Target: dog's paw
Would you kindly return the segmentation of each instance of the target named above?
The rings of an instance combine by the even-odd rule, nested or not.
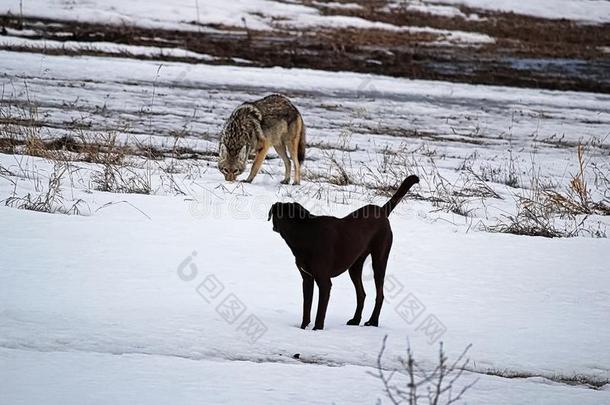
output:
[[[306,322],[308,323],[303,322],[300,327],[302,329],[306,329],[310,322]]]
[[[243,180],[239,181],[242,183],[252,183],[252,180],[254,179],[245,179]]]
[[[378,327],[378,321],[376,320],[370,320],[364,323],[365,326],[373,326]]]
[[[290,183],[290,179],[285,179],[281,181],[280,184],[284,184],[285,185]]]
[[[323,330],[324,328],[324,326],[322,325],[316,325],[316,327],[315,325],[313,329],[314,331],[317,330]]]
[[[353,325],[358,326],[360,323],[361,319],[356,319],[354,318],[347,321],[347,325]]]

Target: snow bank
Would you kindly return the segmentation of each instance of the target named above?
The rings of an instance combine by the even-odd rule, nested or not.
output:
[[[472,7],[490,10],[496,10],[552,19],[568,19],[591,23],[606,23],[610,22],[610,2],[603,0],[540,0],[530,1],[508,0],[423,0],[427,3],[456,4],[462,4]],[[432,7],[430,12],[435,12]]]

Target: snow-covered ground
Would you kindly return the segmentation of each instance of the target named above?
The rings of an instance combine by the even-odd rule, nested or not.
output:
[[[603,0],[547,0],[525,1],[503,0],[424,0],[423,3],[439,3],[445,5],[452,4],[461,5],[488,10],[495,10],[550,19],[567,19],[590,23],[605,23],[610,22],[610,2]],[[444,9],[446,15],[449,12]],[[434,13],[434,8],[430,11]]]
[[[164,56],[170,56],[184,58],[190,58],[202,61],[212,61],[218,59],[209,55],[201,54],[178,48],[163,48],[147,46],[139,46],[127,45],[105,42],[97,42],[93,44],[85,42],[44,40],[26,38],[9,36],[0,37],[0,47],[24,47],[30,49],[34,48],[45,50],[51,50],[58,49],[74,53],[92,51],[101,52],[113,55],[122,55],[127,54],[141,57],[160,58]]]
[[[296,198],[314,211],[343,215],[372,199],[381,203],[386,199],[360,185],[342,187],[311,179],[299,187],[278,187],[281,162],[272,158],[252,185],[225,184],[212,162],[199,162],[175,175],[186,196],[172,196],[159,173],[152,174],[157,197],[92,191],[91,173],[100,167],[77,162],[70,181],[63,182],[65,205],[77,201],[84,216],[50,215],[1,206],[2,242],[0,284],[0,337],[3,393],[14,402],[30,403],[41,397],[60,403],[69,397],[64,387],[78,386],[70,398],[129,403],[139,391],[147,391],[146,402],[166,402],[170,395],[190,403],[201,396],[207,402],[239,402],[245,394],[261,403],[267,398],[306,403],[369,403],[382,396],[381,385],[366,373],[373,369],[383,335],[390,335],[386,367],[397,367],[396,357],[404,352],[407,337],[425,365],[432,368],[438,340],[444,340],[449,355],[455,357],[470,342],[473,371],[466,378],[481,377],[467,403],[515,403],[515,393],[541,403],[606,402],[610,396],[607,389],[595,390],[548,381],[582,375],[595,381],[609,378],[608,321],[608,240],[585,237],[559,240],[492,234],[477,229],[477,221],[492,221],[495,212],[514,210],[510,187],[489,182],[505,199],[471,199],[475,211],[470,218],[438,211],[428,201],[404,201],[392,218],[395,240],[387,283],[391,286],[379,328],[344,326],[353,311],[354,291],[347,275],[335,279],[325,332],[298,330],[301,294],[299,277],[287,248],[265,219],[271,202]],[[544,139],[555,137],[594,144],[591,160],[607,164],[607,123],[610,117],[608,96],[403,80],[347,73],[189,65],[102,58],[52,56],[2,52],[4,100],[14,105],[29,99],[36,102],[45,138],[65,135],[74,119],[90,132],[116,131],[128,141],[138,138],[153,145],[172,144],[170,132],[186,125],[187,137],[180,142],[200,150],[215,150],[217,130],[232,108],[244,100],[273,91],[291,93],[309,125],[308,176],[329,171],[327,152],[351,164],[347,169],[356,176],[363,165],[377,166],[386,152],[406,147],[418,162],[424,182],[414,190],[425,195],[430,156],[449,179],[469,156],[475,164],[504,168],[510,147],[525,171],[534,160],[544,175],[562,184],[575,168],[574,150]],[[12,174],[0,181],[1,196],[36,194],[36,182],[44,187],[53,167],[49,160],[1,154],[0,164]],[[219,306],[226,299],[243,303],[244,312],[235,320],[226,321]],[[541,376],[518,381],[480,374],[491,371]],[[400,127],[432,133],[426,138],[395,134]],[[218,297],[205,296],[204,281],[220,289]],[[408,313],[405,304],[420,302],[422,313]],[[371,310],[372,281],[367,277],[367,311]],[[253,335],[246,322],[262,322]],[[331,379],[340,389],[323,385]],[[194,263],[197,276],[188,280]]]
[[[548,181],[560,187],[566,186],[578,168],[576,144],[587,145],[587,159],[603,170],[608,170],[607,151],[610,146],[610,97],[602,94],[546,91],[399,79],[370,75],[281,68],[251,68],[186,64],[109,58],[53,56],[0,51],[5,76],[4,97],[24,104],[32,99],[38,104],[37,113],[45,138],[72,134],[74,123],[83,133],[115,132],[126,141],[171,147],[177,129],[186,131],[180,145],[215,152],[217,148],[217,134],[225,119],[238,104],[270,92],[282,92],[293,98],[305,117],[311,144],[307,169],[318,175],[331,171],[325,158],[331,152],[357,177],[366,174],[366,166],[382,173],[387,162],[386,147],[415,154],[412,170],[424,170],[432,159],[445,176],[454,181],[463,165],[470,165],[490,182],[495,191],[509,196],[513,191],[502,183],[512,163],[521,186],[527,186],[534,167]],[[587,171],[590,181],[594,183],[594,172]],[[276,162],[272,174],[282,171]],[[406,165],[404,161],[391,163]]]
[[[401,79],[345,72],[225,66],[194,64],[89,56],[75,57],[0,51],[1,135],[35,133],[46,139],[101,139],[116,135],[126,145],[171,150],[175,145],[200,154],[201,160],[126,156],[127,175],[138,174],[151,186],[151,196],[97,191],[102,164],[77,161],[61,165],[51,159],[19,154],[0,154],[0,404],[64,403],[374,403],[380,398],[386,403],[381,382],[372,376],[383,337],[389,335],[382,366],[395,370],[409,343],[424,370],[435,367],[440,340],[452,360],[471,342],[469,371],[457,382],[456,390],[478,378],[463,400],[470,404],[610,404],[610,334],[610,272],[610,244],[606,237],[610,218],[599,215],[554,218],[559,227],[580,224],[579,237],[553,239],[487,232],[488,227],[516,213],[519,196],[530,196],[537,179],[564,194],[578,169],[577,144],[585,145],[585,178],[594,201],[610,201],[607,179],[610,174],[610,95],[523,89]],[[391,215],[395,241],[388,266],[385,303],[378,328],[345,326],[355,307],[355,293],[347,273],[335,279],[324,331],[300,330],[301,280],[289,249],[266,220],[272,202],[297,200],[314,212],[341,216],[366,203],[387,201],[382,189],[415,172],[423,179]],[[219,129],[234,107],[272,92],[286,93],[302,112],[307,128],[308,146],[302,186],[279,186],[282,163],[273,152],[252,184],[224,182],[214,163]],[[139,23],[182,29],[196,18],[196,2],[44,2],[24,1],[24,13],[57,18]],[[244,14],[260,28],[269,28],[267,18],[249,14],[264,9],[298,22],[325,18],[308,6],[264,1],[198,2],[200,22],[239,25]],[[60,197],[51,204],[56,208],[78,207],[78,215],[50,214],[14,208],[22,198],[45,195],[50,177],[64,169]],[[105,51],[155,57],[155,48],[105,45]],[[369,263],[365,267],[366,304],[363,319],[371,313],[374,294]],[[16,12],[17,1],[0,1],[0,8]],[[7,37],[15,45],[41,43]],[[73,42],[74,52],[87,48]],[[349,179],[341,186],[342,169]],[[450,5],[435,9],[448,14]],[[526,6],[510,1],[515,10]]]
[[[456,232],[450,224],[430,222],[427,203],[406,201],[392,220],[396,243],[389,264],[387,302],[378,328],[344,326],[354,308],[354,291],[346,274],[335,279],[325,332],[297,329],[300,318],[300,279],[288,249],[266,220],[266,209],[278,195],[277,181],[264,175],[234,194],[213,189],[222,183],[218,172],[210,170],[196,182],[204,189],[213,190],[220,198],[212,208],[186,197],[125,195],[72,190],[76,198],[83,198],[93,206],[117,202],[88,216],[51,215],[0,207],[2,239],[0,285],[0,338],[2,369],[2,391],[10,403],[31,403],[42,397],[49,403],[109,402],[128,403],[137,396],[141,403],[164,403],[170,398],[192,404],[199,395],[205,403],[240,402],[244,395],[259,403],[272,399],[308,403],[369,403],[382,396],[380,384],[366,374],[374,365],[383,335],[390,335],[386,366],[396,367],[396,357],[404,352],[407,337],[425,366],[433,367],[437,340],[442,339],[453,358],[469,343],[474,343],[470,354],[475,371],[499,370],[550,377],[580,374],[598,379],[608,378],[608,276],[606,264],[610,258],[607,239],[582,238],[555,240],[492,234]],[[514,380],[482,375],[467,403],[514,403],[518,396],[542,403],[572,403],[575,397],[592,404],[607,402],[610,393],[549,382],[540,378]],[[28,160],[43,177],[51,165],[32,157]],[[223,311],[224,301],[239,302],[237,319]],[[242,327],[252,314],[261,323],[257,330]],[[16,171],[15,157],[2,155],[2,165]],[[365,313],[371,312],[372,282],[367,276],[366,287],[369,294]],[[423,306],[416,313],[404,306],[417,300]],[[342,215],[357,204],[334,207]],[[430,318],[438,328],[425,328]],[[291,358],[300,352],[300,362]]]
[[[1,206],[2,239],[0,285],[0,360],[3,365],[0,383],[6,403],[34,403],[44,398],[46,403],[127,403],[202,402],[211,403],[240,403],[246,396],[254,403],[293,401],[297,403],[370,403],[382,396],[380,383],[366,374],[373,369],[382,337],[390,335],[386,367],[397,367],[396,356],[404,353],[407,337],[425,367],[432,367],[437,340],[444,340],[449,355],[455,357],[469,342],[474,344],[470,354],[475,372],[465,375],[469,382],[480,372],[496,370],[550,377],[581,375],[596,379],[608,378],[608,276],[606,264],[610,259],[607,239],[580,238],[559,240],[458,232],[445,223],[430,223],[427,204],[408,200],[392,219],[396,243],[389,263],[387,303],[383,309],[380,328],[344,326],[354,308],[354,290],[346,274],[335,279],[325,332],[300,331],[300,279],[288,249],[266,220],[268,204],[278,198],[277,181],[266,176],[232,194],[213,189],[222,183],[219,174],[212,170],[197,181],[201,187],[220,195],[219,213],[185,197],[137,196],[73,190],[75,197],[86,199],[92,206],[117,202],[86,217],[44,214]],[[467,403],[515,403],[519,398],[538,403],[605,403],[610,397],[609,391],[552,383],[545,378],[509,379],[481,375]],[[227,301],[238,302],[238,317],[222,311]],[[49,163],[31,158],[41,176],[49,170]],[[2,166],[16,170],[15,157],[2,155]],[[367,276],[367,314],[371,311],[372,281]],[[252,314],[261,325],[253,329],[242,327]],[[416,313],[406,304],[414,302],[423,305]],[[352,210],[353,206],[336,206],[339,214]],[[437,328],[424,327],[432,321]],[[298,352],[301,360],[291,359]]]
[[[379,396],[379,383],[361,367],[351,366],[331,367],[315,365],[269,363],[254,363],[240,360],[234,361],[192,360],[183,358],[152,355],[131,354],[119,356],[95,353],[56,352],[34,353],[27,351],[13,350],[6,354],[15,379],[5,380],[7,384],[22,384],[26,381],[29,388],[27,392],[9,391],[3,392],[6,403],[17,404],[48,403],[77,403],[100,404],[235,403],[354,404],[375,404]],[[512,381],[509,389],[501,378],[487,378],[484,389],[469,391],[467,403],[510,405],[517,403],[551,404],[604,403],[608,399],[598,393],[580,389],[568,390],[560,385],[546,383],[536,378]]]
[[[127,1],[111,0],[70,1],[58,0],[0,0],[0,12],[18,15],[64,20],[136,25],[145,27],[196,30],[202,25],[215,24],[236,27],[243,27],[244,23],[251,29],[268,30],[277,25],[291,27],[346,27],[392,29],[399,28],[388,24],[366,20],[361,18],[330,15],[322,15],[318,8],[294,2],[289,2],[266,0],[201,1],[185,0],[166,1],[134,0]],[[438,15],[476,18],[476,16],[467,16],[451,4],[462,4],[487,10],[495,10],[506,11],[546,18],[562,18],[591,23],[603,23],[610,22],[610,4],[605,0],[548,0],[529,2],[509,0],[498,1],[484,0],[438,0],[410,1],[394,0],[389,6],[401,6]],[[330,3],[326,8],[337,8],[339,3]],[[349,4],[338,8],[349,8]],[[362,6],[350,5],[357,8]]]
[[[169,3],[165,2],[136,1],[124,2],[97,2],[75,3],[60,1],[45,1],[41,4],[34,2],[25,2],[22,9],[18,1],[8,0],[0,0],[0,12],[33,17],[82,22],[112,23],[120,25],[133,25],[149,28],[192,30],[215,30],[209,27],[202,28],[202,25],[216,25],[263,30],[270,30],[276,28],[309,29],[318,27],[375,29],[415,33],[427,33],[440,35],[443,40],[451,43],[474,44],[494,43],[494,39],[486,35],[478,33],[435,29],[428,27],[401,26],[355,17],[336,15],[321,15],[318,9],[302,5],[265,0],[221,2],[203,2],[181,1]],[[27,46],[26,40],[8,37],[2,41],[5,45],[17,44]],[[90,47],[105,49],[111,45],[97,42]],[[50,49],[62,45],[48,41]],[[74,48],[75,43],[63,45],[69,49]],[[439,6],[431,6],[434,11]],[[112,50],[121,48],[115,45]],[[30,46],[39,46],[30,42]]]

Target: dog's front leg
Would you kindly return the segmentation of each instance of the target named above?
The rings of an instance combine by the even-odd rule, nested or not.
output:
[[[319,330],[324,328],[324,322],[329,299],[331,287],[332,283],[330,278],[323,278],[321,279],[317,279],[315,280],[319,290],[319,295],[318,306],[314,328],[314,330]]]
[[[303,293],[303,316],[302,320],[301,329],[305,329],[310,323],[310,317],[313,295],[314,284],[314,280],[312,276],[303,271],[304,270],[299,269],[303,279],[302,283]]]

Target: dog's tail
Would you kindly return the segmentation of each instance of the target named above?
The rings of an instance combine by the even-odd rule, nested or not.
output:
[[[402,199],[409,190],[414,184],[419,183],[419,178],[415,175],[411,175],[406,178],[399,187],[395,194],[391,198],[383,207],[385,213],[388,217],[396,206]]]

